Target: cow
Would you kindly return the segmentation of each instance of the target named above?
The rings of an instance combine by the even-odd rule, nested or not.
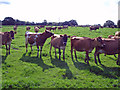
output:
[[[1,40],[0,45],[5,45],[6,46],[6,50],[8,50],[9,50],[9,55],[10,53],[11,42],[13,38],[14,40],[14,31],[9,31],[11,32],[0,32],[0,42]],[[7,48],[7,45],[9,45],[9,48]],[[6,51],[6,55],[8,55],[7,51]]]
[[[99,56],[99,55],[103,53],[107,55],[113,55],[118,54],[118,59],[116,63],[118,65],[120,65],[120,38],[110,39],[112,38],[102,38],[102,40],[105,45],[104,47],[96,47],[94,55],[95,61],[96,65],[97,64],[97,60],[96,57],[97,57],[100,64],[101,64],[101,62]]]
[[[47,30],[51,31],[51,27],[46,27],[46,31]]]
[[[55,57],[56,55],[56,49],[59,49],[59,60],[61,60],[61,48],[63,51],[63,61],[65,58],[65,48],[67,43],[67,39],[71,37],[69,35],[68,37],[65,33],[64,35],[55,35],[51,37],[51,43],[50,41],[51,45],[50,50],[50,56],[51,54],[52,45],[55,49]]]
[[[51,27],[51,30],[55,30],[56,32],[57,27]]]
[[[15,32],[15,34],[18,32],[16,31],[18,26],[16,24],[13,28]]]
[[[32,28],[28,26],[26,28],[27,32],[28,31]]]
[[[63,28],[64,29],[68,29],[68,25],[64,25]]]
[[[95,30],[97,29],[93,26],[88,27],[90,28],[90,32],[91,30]]]
[[[44,28],[45,26],[44,25],[40,25],[40,28]]]
[[[32,48],[33,45],[36,45],[37,47],[38,52],[37,53],[37,58],[39,55],[39,45],[41,47],[40,52],[40,57],[41,59],[42,48],[44,44],[47,39],[48,38],[52,36],[53,34],[54,36],[54,34],[47,30],[44,31],[46,32],[40,33],[36,33],[26,32],[25,35],[26,44],[25,42],[26,48],[26,52],[28,52],[27,48],[28,44],[29,43],[31,47],[31,51],[33,51]]]
[[[116,31],[118,32],[115,32],[115,36],[116,36],[120,37],[120,31]]]
[[[17,30],[17,26],[18,27],[16,24],[13,28],[15,30]]]
[[[34,30],[37,34],[39,32],[39,28],[36,26],[35,25]]]
[[[91,32],[91,30],[95,30],[99,29],[99,26],[98,25],[96,25],[92,26],[89,27]]]
[[[88,61],[90,58],[89,57],[89,53],[91,53],[94,48],[98,46],[104,47],[104,45],[102,41],[102,38],[100,37],[94,38],[92,39],[88,37],[80,37],[72,36],[71,39],[71,57],[73,61],[73,48],[74,50],[75,58],[77,59],[76,51],[80,51],[81,52],[85,51],[86,52],[85,61],[84,59],[85,63],[87,59],[87,65],[88,64],[89,66],[89,61]]]
[[[58,30],[64,29],[60,26],[59,25]]]

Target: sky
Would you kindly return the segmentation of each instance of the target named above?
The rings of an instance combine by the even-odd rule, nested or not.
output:
[[[107,20],[111,20],[117,24],[118,18],[118,3],[120,0],[0,0],[0,20],[2,20],[6,17],[13,17],[14,19],[18,19],[23,21],[38,22],[42,22],[45,20],[47,20],[47,22],[61,22],[68,21],[72,20],[72,19],[77,21],[79,25],[90,24],[88,25],[99,24],[103,25]]]

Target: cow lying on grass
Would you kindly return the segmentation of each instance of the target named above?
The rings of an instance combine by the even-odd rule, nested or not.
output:
[[[85,51],[86,52],[85,61],[85,63],[87,59],[87,64],[89,64],[89,53],[93,51],[92,50],[96,47],[99,46],[103,47],[104,45],[101,38],[102,37],[98,37],[93,39],[86,37],[78,37],[75,36],[71,37],[71,57],[73,60],[73,48],[74,50],[76,60],[77,58],[76,51],[81,51],[79,52]]]
[[[37,56],[38,58],[39,54],[39,45],[41,47],[40,54],[40,58],[41,56],[42,48],[44,44],[47,39],[48,38],[52,36],[53,34],[54,36],[54,34],[47,30],[44,30],[46,31],[42,33],[38,33],[26,32],[25,34],[25,38],[26,42],[25,40],[26,44],[25,42],[26,46],[26,53],[28,50],[27,49],[28,43],[29,43],[31,47],[31,52],[32,50],[32,46],[35,45],[37,46],[37,51],[38,49]]]
[[[100,64],[101,64],[100,57],[99,59],[99,54],[105,53],[103,54],[108,55],[113,55],[118,54],[118,59],[116,63],[118,64],[116,65],[120,65],[120,38],[111,39],[103,38],[102,40],[105,45],[104,47],[96,47],[96,49],[94,54],[95,60],[96,65],[97,63],[96,55]]]
[[[11,32],[0,32],[0,46],[3,45],[5,45],[6,46],[6,50],[8,50],[9,50],[9,55],[10,53],[11,42],[13,38],[14,40],[14,31],[9,31]],[[8,55],[8,52],[6,51],[6,55]],[[7,48],[7,46],[8,44],[9,48]]]
[[[51,41],[50,54],[51,56],[51,53],[52,45],[55,49],[55,57],[56,55],[56,48],[59,49],[59,61],[61,58],[61,48],[63,51],[63,59],[65,59],[65,48],[67,43],[67,39],[71,36],[67,36],[66,34],[62,35],[56,35],[58,36],[55,35],[51,37]]]

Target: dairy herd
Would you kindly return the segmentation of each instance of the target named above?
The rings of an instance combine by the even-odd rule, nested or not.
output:
[[[65,50],[67,43],[68,38],[70,38],[71,42],[71,57],[73,61],[73,50],[74,52],[75,57],[77,60],[77,56],[76,51],[81,52],[85,51],[84,52],[86,53],[84,61],[85,61],[85,63],[89,64],[89,53],[91,53],[95,47],[94,60],[95,58],[95,63],[98,64],[97,61],[98,58],[98,62],[101,64],[100,58],[100,54],[104,53],[106,55],[113,55],[118,54],[118,60],[116,62],[117,65],[120,65],[120,33],[118,30],[115,34],[116,35],[109,35],[108,38],[97,37],[95,38],[84,37],[70,36],[66,34],[61,35],[55,34],[51,32],[49,31],[51,30],[46,29],[43,33],[39,33],[39,28],[37,27],[34,28],[34,33],[29,31],[30,29],[30,27],[26,27],[25,40],[26,54],[28,51],[28,44],[30,44],[31,50],[32,51],[33,51],[32,47],[34,44],[37,48],[37,57],[39,57],[39,52],[40,54],[40,59],[41,57],[42,49],[46,40],[51,37],[51,39],[50,44],[51,44],[49,53],[51,57],[51,51],[53,46],[55,49],[55,57],[56,55],[56,49],[60,50],[59,51],[59,58],[61,61],[61,50],[63,50],[63,60],[65,60]],[[0,43],[1,45],[5,45],[7,50],[9,50],[9,53],[5,52],[7,53],[5,54],[10,54],[10,48],[12,39],[14,39],[14,33],[16,32],[16,28],[15,31],[5,32],[0,32],[0,38],[2,42]],[[9,49],[7,46],[7,45],[9,45]],[[67,28],[69,27],[64,27]],[[41,27],[42,29],[42,26]]]

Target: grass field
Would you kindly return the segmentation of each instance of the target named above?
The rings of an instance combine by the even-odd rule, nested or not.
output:
[[[104,56],[104,54],[100,54],[101,62],[104,66],[100,65],[96,65],[94,61],[94,49],[90,55],[90,62],[89,60],[90,65],[86,65],[88,64],[84,62],[85,55],[85,52],[77,52],[78,59],[76,61],[74,56],[74,60],[71,59],[70,46],[70,39],[68,39],[68,40],[65,53],[65,61],[64,61],[61,56],[61,60],[55,58],[54,48],[52,48],[52,57],[51,59],[49,54],[50,46],[50,38],[46,41],[43,47],[42,55],[42,59],[36,57],[37,55],[37,50],[36,46],[33,46],[33,51],[34,52],[30,53],[31,50],[29,46],[28,49],[28,53],[26,53],[25,46],[25,36],[24,36],[26,31],[25,26],[18,26],[17,33],[15,36],[15,38],[12,42],[11,47],[11,55],[6,56],[6,53],[5,46],[2,46],[2,55],[1,53],[2,59],[2,76],[2,84],[2,88],[120,88],[120,84],[119,79],[120,79],[120,75],[119,70],[120,72],[120,66],[116,65],[116,63],[117,57],[116,59],[113,55],[109,56],[111,55]],[[52,31],[56,34],[65,34],[72,36],[87,37],[94,38],[100,36],[107,38],[107,36],[115,33],[118,29],[106,28],[100,29],[96,31],[89,31],[89,28],[85,27],[86,28],[80,27],[69,27],[69,29],[60,30]],[[13,29],[13,26],[2,26],[2,31],[9,31]],[[33,32],[34,30],[34,26],[30,26],[32,27],[31,31]],[[45,29],[40,29],[40,32],[44,32]],[[58,53],[57,56],[59,56]]]

